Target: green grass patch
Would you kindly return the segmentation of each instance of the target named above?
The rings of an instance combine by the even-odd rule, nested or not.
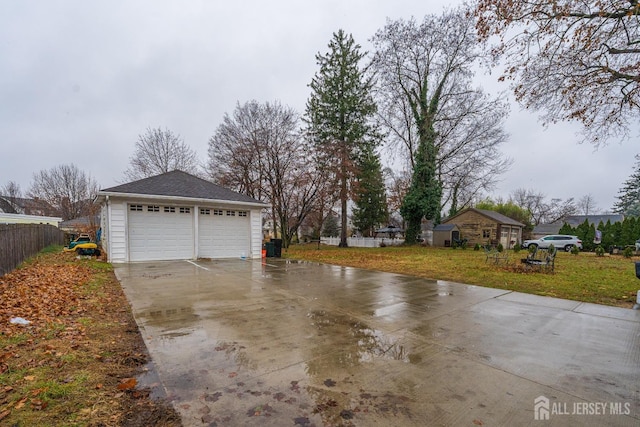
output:
[[[450,281],[581,301],[625,307],[631,307],[635,301],[637,291],[640,287],[640,281],[636,278],[634,261],[640,261],[639,257],[625,258],[621,256],[608,256],[598,257],[591,253],[582,253],[578,256],[560,251],[556,258],[554,272],[524,271],[519,258],[526,257],[526,252],[515,253],[510,250],[508,262],[498,264],[487,262],[484,252],[480,251],[410,246],[375,248],[341,248],[329,246],[295,245],[287,249],[283,257],[404,274],[433,279]]]

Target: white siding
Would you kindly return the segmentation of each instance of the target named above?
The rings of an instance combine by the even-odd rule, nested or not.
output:
[[[250,212],[251,241],[251,252],[248,256],[249,258],[260,259],[262,255],[262,243],[263,239],[262,228],[262,217],[260,209],[252,209]]]
[[[115,202],[110,202],[110,216],[109,251],[109,262],[128,262],[126,238],[126,202],[122,201],[117,201]]]

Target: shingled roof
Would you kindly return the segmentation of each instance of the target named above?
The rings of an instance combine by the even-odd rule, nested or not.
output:
[[[136,195],[162,196],[165,197],[182,197],[198,199],[233,201],[245,203],[252,203],[263,204],[262,202],[246,195],[227,189],[211,182],[192,175],[182,171],[173,171],[150,177],[113,187],[100,190],[98,196],[117,193]]]
[[[444,220],[443,223],[447,223],[451,221],[458,216],[465,212],[470,211],[474,211],[491,219],[501,224],[524,227],[525,225],[511,218],[497,212],[489,210],[473,208],[468,208],[461,211],[455,215]]]

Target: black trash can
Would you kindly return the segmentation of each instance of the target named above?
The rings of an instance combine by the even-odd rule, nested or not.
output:
[[[635,267],[636,277],[640,279],[640,262],[635,262]]]
[[[280,258],[282,253],[282,239],[276,239],[272,238],[271,241],[274,245],[274,256],[278,258]]]
[[[266,256],[267,257],[274,257],[275,255],[275,244],[272,242],[265,242]]]

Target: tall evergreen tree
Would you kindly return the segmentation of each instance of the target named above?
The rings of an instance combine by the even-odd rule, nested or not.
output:
[[[636,162],[635,170],[629,178],[625,182],[619,191],[619,195],[617,197],[618,201],[614,205],[613,211],[617,213],[623,214],[626,216],[640,216],[640,158],[636,156],[637,161]]]
[[[352,220],[355,227],[361,231],[364,236],[369,237],[373,234],[374,228],[388,219],[385,185],[382,170],[382,166],[378,154],[374,151],[368,148],[363,154],[358,163],[358,172],[354,189],[354,199],[355,205],[352,210]]]
[[[377,109],[371,94],[372,80],[365,76],[365,71],[358,66],[365,55],[351,35],[347,35],[343,30],[339,30],[333,37],[329,44],[329,52],[325,54],[317,54],[316,59],[320,69],[310,83],[312,94],[307,102],[305,120],[308,125],[307,130],[319,154],[320,165],[331,173],[339,190],[339,197],[341,208],[341,247],[347,247],[347,202],[349,198],[350,184],[356,172],[355,161],[361,153],[370,147],[375,147],[379,141],[379,136],[371,120]]]

